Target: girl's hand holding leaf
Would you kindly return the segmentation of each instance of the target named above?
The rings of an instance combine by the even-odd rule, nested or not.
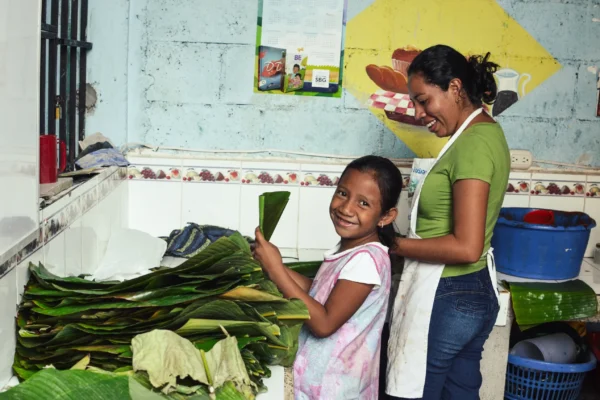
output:
[[[277,271],[284,271],[285,269],[279,249],[274,245],[266,240],[258,226],[255,232],[256,241],[253,247],[253,254],[255,259],[262,265],[263,269],[269,277],[272,277],[273,273]]]

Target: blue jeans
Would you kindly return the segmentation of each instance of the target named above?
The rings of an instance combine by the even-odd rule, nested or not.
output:
[[[479,400],[479,392],[482,382],[480,363],[484,345],[494,326],[499,309],[498,303],[487,268],[478,272],[456,277],[442,278],[438,286],[434,303],[428,339],[427,368],[423,400]]]

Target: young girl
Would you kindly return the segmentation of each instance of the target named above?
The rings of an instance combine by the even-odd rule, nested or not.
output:
[[[335,248],[325,254],[325,259],[313,281],[285,267],[278,249],[266,241],[257,227],[254,255],[270,278],[287,298],[303,299],[311,315],[300,335],[298,352],[294,366],[295,400],[328,400],[343,399],[378,400],[380,343],[382,330],[387,310],[391,276],[388,247],[393,245],[395,237],[393,223],[397,215],[397,205],[402,185],[402,175],[390,160],[375,156],[366,156],[350,163],[343,172],[329,208],[330,217],[341,240]]]

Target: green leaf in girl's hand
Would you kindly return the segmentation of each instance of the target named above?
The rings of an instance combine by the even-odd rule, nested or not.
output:
[[[268,192],[259,196],[259,226],[266,240],[269,241],[278,223],[289,200],[290,192],[284,191],[277,192]]]

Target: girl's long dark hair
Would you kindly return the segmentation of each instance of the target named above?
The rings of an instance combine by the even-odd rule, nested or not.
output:
[[[399,170],[389,159],[382,157],[373,155],[369,155],[357,159],[349,163],[342,174],[342,176],[350,169],[356,170],[360,172],[372,174],[376,181],[380,191],[382,215],[386,214],[390,209],[397,207],[402,187],[402,176]],[[378,225],[378,233],[380,241],[391,250],[395,247],[396,232],[393,222],[380,228]]]

